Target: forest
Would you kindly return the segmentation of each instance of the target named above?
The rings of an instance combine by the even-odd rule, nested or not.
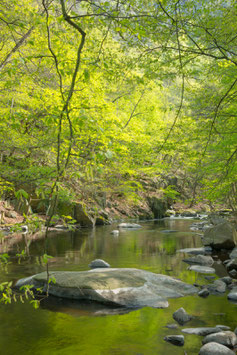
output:
[[[5,355],[20,354],[145,355],[180,354],[235,354],[237,347],[236,309],[237,301],[237,19],[237,0],[1,0],[0,5],[0,319],[0,346]],[[191,328],[181,329],[188,321]]]
[[[143,189],[142,180],[159,179],[174,175],[181,183],[179,192],[172,184],[165,187],[165,194],[179,198],[191,206],[198,201],[218,202],[235,211],[237,202],[236,186],[237,126],[236,112],[237,52],[236,19],[237,3],[233,0],[168,1],[129,1],[25,0],[20,2],[3,0],[0,6],[1,45],[0,54],[1,127],[0,134],[1,167],[0,172],[2,200],[11,194],[29,199],[35,196],[48,199],[50,205],[55,205],[55,199],[93,201],[98,194],[105,192],[114,196],[121,195],[130,203],[136,203],[136,192]]]

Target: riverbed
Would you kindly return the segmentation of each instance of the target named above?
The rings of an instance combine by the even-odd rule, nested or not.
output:
[[[237,305],[227,300],[227,294],[219,296],[212,295],[205,299],[196,295],[182,298],[169,300],[170,306],[166,309],[156,309],[148,307],[131,311],[105,307],[99,304],[87,302],[67,301],[60,299],[52,298],[42,303],[39,309],[34,309],[28,301],[24,303],[13,303],[9,305],[0,304],[0,346],[2,354],[67,355],[75,354],[96,355],[123,355],[182,354],[197,354],[201,346],[202,337],[191,335],[185,335],[185,343],[183,347],[178,347],[163,341],[164,336],[171,334],[182,334],[181,329],[185,327],[180,326],[176,329],[169,329],[165,326],[170,323],[175,323],[172,317],[173,312],[182,306],[189,314],[193,315],[193,319],[188,323],[188,327],[201,326],[213,326],[220,324],[230,326],[232,330],[237,326],[236,319]],[[118,236],[110,234],[116,225],[96,227],[95,229],[85,229],[75,232],[51,232],[48,241],[48,254],[54,257],[49,262],[50,270],[60,270],[77,271],[88,270],[88,264],[97,257],[106,261],[113,267],[138,268],[178,278],[185,282],[202,284],[209,283],[205,276],[188,270],[188,265],[182,261],[184,254],[176,251],[180,249],[202,246],[200,235],[189,229],[194,220],[184,219],[167,219],[140,223],[143,228],[134,230],[122,230]],[[1,270],[1,280],[16,280],[45,270],[45,266],[41,262],[39,257],[42,253],[44,242],[43,238],[31,242],[25,235],[21,241],[13,245],[9,251],[11,262],[7,270]],[[215,278],[227,275],[225,269],[216,256],[214,267],[216,271]],[[15,254],[26,250],[26,257],[19,262]],[[164,232],[168,230],[176,230],[174,232]]]

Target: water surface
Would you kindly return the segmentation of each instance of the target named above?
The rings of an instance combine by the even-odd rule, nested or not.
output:
[[[36,310],[28,302],[5,305],[0,305],[0,346],[3,354],[55,354],[122,355],[183,354],[197,354],[201,345],[201,337],[190,335],[185,335],[185,346],[180,348],[165,342],[162,338],[169,334],[181,334],[182,327],[174,330],[166,328],[167,323],[173,323],[172,313],[180,307],[184,307],[186,311],[194,316],[193,320],[188,323],[188,327],[197,326],[214,326],[218,324],[224,324],[229,326],[233,329],[237,326],[236,322],[237,306],[229,302],[225,294],[221,296],[210,296],[206,299],[201,298],[196,295],[178,299],[169,300],[170,306],[166,309],[155,309],[147,307],[129,312],[112,309],[96,303],[81,302],[50,298],[47,302],[43,302],[40,308]],[[208,282],[204,276],[187,270],[188,265],[183,262],[184,253],[175,253],[178,249],[201,246],[201,238],[189,229],[192,220],[176,219],[165,219],[160,221],[142,223],[142,229],[136,230],[123,230],[117,238],[110,233],[117,225],[97,227],[93,230],[83,230],[75,233],[55,232],[51,233],[48,244],[48,253],[54,257],[50,261],[50,269],[74,271],[88,270],[88,265],[94,258],[101,258],[110,263],[112,267],[132,267],[139,268],[176,277],[186,282],[203,284]],[[8,274],[2,269],[1,274],[1,280],[15,280],[44,270],[39,257],[42,253],[44,241],[40,239],[29,242],[25,236],[23,241],[13,245],[10,251],[12,264],[8,268]],[[14,255],[24,249],[29,254],[19,265]],[[225,270],[221,264],[215,263],[216,274],[220,277],[226,275]],[[173,233],[163,233],[164,230],[177,230]]]

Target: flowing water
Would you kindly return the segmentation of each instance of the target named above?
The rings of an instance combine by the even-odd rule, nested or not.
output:
[[[46,302],[42,302],[40,309],[34,309],[29,302],[6,305],[0,305],[0,354],[8,355],[23,354],[45,355],[50,354],[69,355],[73,354],[94,355],[123,355],[184,354],[197,354],[201,346],[202,337],[191,335],[185,335],[185,347],[178,347],[163,341],[164,336],[171,334],[182,334],[180,325],[177,330],[165,328],[168,323],[174,323],[172,313],[180,307],[184,307],[187,312],[193,315],[193,319],[184,327],[205,326],[214,326],[218,324],[222,324],[230,326],[232,330],[237,326],[237,305],[229,302],[225,293],[221,296],[210,296],[204,300],[196,295],[177,299],[169,300],[170,306],[166,309],[155,309],[147,307],[120,314],[117,309],[107,308],[102,305],[88,302],[66,301],[52,297]],[[204,276],[187,270],[188,265],[182,261],[184,254],[175,252],[179,249],[202,246],[200,236],[189,230],[190,224],[194,221],[181,219],[165,219],[160,221],[144,222],[139,230],[123,230],[117,238],[110,233],[116,226],[104,226],[98,227],[93,230],[84,230],[77,232],[51,232],[48,244],[48,254],[54,256],[50,261],[50,270],[57,270],[79,271],[88,270],[88,265],[93,259],[101,258],[108,262],[113,267],[133,267],[177,277],[186,282],[204,284],[208,282]],[[25,235],[22,240],[12,246],[9,252],[12,256],[11,263],[6,270],[1,270],[1,280],[14,280],[43,271],[45,267],[41,263],[38,256],[42,254],[44,243],[42,239],[37,239],[29,242]],[[216,277],[226,276],[225,268],[220,263],[215,263]],[[19,263],[14,254],[19,253],[24,249],[29,255]],[[176,230],[176,232],[164,233],[164,230]]]

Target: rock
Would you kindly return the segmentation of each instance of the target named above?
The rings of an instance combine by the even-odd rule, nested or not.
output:
[[[237,326],[234,331],[234,332],[237,336]]]
[[[178,325],[175,323],[171,324],[167,324],[166,327],[170,329],[178,329]]]
[[[174,345],[179,346],[183,346],[184,344],[184,336],[182,335],[171,335],[164,337],[164,340],[173,344]]]
[[[198,292],[198,296],[205,298],[209,296],[210,293],[208,289],[206,288],[202,289],[202,290]]]
[[[234,269],[229,272],[229,274],[233,277],[235,277],[237,274],[237,270]]]
[[[226,276],[219,279],[227,284],[225,285],[228,285],[232,283],[232,278],[228,276]]]
[[[17,218],[18,216],[19,215],[15,212],[11,210],[7,211],[6,209],[5,214],[5,216],[9,218]]]
[[[231,328],[229,326],[221,325],[217,325],[215,326],[223,330],[230,330]]]
[[[199,230],[203,231],[206,226],[207,226],[207,222],[205,221],[201,222],[197,222],[193,223],[190,227],[191,230]],[[208,226],[209,228],[209,225]]]
[[[192,318],[184,309],[184,308],[180,307],[182,308],[180,308],[176,311],[173,313],[173,317],[178,323],[182,325],[186,323],[192,319]]]
[[[226,268],[228,272],[234,269],[237,270],[237,258],[235,258],[233,259],[226,264]]]
[[[223,223],[227,222],[225,221],[227,220],[223,218],[216,214],[210,214],[208,217],[209,220],[211,224],[216,225]]]
[[[204,235],[202,239],[204,245],[208,245],[217,250],[223,249],[230,249],[234,248],[236,240],[236,230],[229,222],[225,221],[224,222],[213,226],[205,230]]]
[[[180,216],[183,217],[194,217],[192,218],[198,217],[198,215],[195,211],[191,211],[187,210],[188,211],[184,211],[180,213]]]
[[[100,216],[97,216],[95,220],[95,225],[97,226],[109,224],[108,219],[107,221],[104,217]]]
[[[168,209],[167,211],[166,209],[165,216],[166,217],[175,216],[176,212],[174,210]]]
[[[97,268],[89,271],[74,272],[66,271],[53,271],[49,273],[50,277],[55,279],[55,283],[50,283],[49,288],[49,295],[65,298],[91,300],[106,304],[110,304],[133,308],[147,306],[158,308],[165,308],[169,306],[167,298],[176,298],[191,294],[197,293],[197,289],[193,286],[168,276],[137,269],[129,268],[120,269],[116,268]],[[32,285],[34,289],[41,287],[46,291],[47,279],[47,274],[45,272],[20,280],[16,283],[16,289],[24,285]]]
[[[232,348],[237,344],[237,337],[235,333],[230,331],[225,331],[217,333],[207,335],[203,340],[202,343],[205,344],[212,342],[215,342],[226,346]]]
[[[209,285],[207,285],[207,287],[210,293],[213,294],[220,293],[224,293],[226,290],[226,283],[220,280],[215,280],[213,284]]]
[[[77,223],[78,222],[81,226],[82,227],[94,227],[95,225],[95,220],[89,213],[86,208],[86,206],[80,203],[76,203],[74,207],[74,217]]]
[[[234,287],[230,292],[227,297],[229,301],[230,300],[236,302],[237,300],[237,287]]]
[[[208,276],[205,276],[205,279],[209,281],[215,279],[215,276],[210,275],[206,275]]]
[[[103,260],[101,259],[96,259],[92,261],[89,265],[89,266],[91,269],[100,268],[110,268],[110,264],[109,264]]]
[[[177,250],[177,252],[180,252],[190,254],[199,255],[203,255],[212,251],[212,248],[208,247],[201,247],[199,248],[188,248]]]
[[[120,228],[128,229],[132,228],[130,229],[135,228],[133,229],[141,228],[141,225],[134,223],[121,223],[117,226]]]
[[[182,260],[185,262],[191,264],[198,264],[202,265],[209,266],[213,265],[214,261],[212,257],[211,256],[207,256],[199,254],[195,256],[188,258]]]
[[[147,202],[148,200],[148,204],[153,214],[155,219],[159,219],[164,217],[167,209],[169,207],[167,202],[162,199],[158,198],[154,196],[150,197],[148,197]]]
[[[221,332],[222,330],[220,328],[216,327],[200,327],[198,328],[190,328],[182,329],[182,332],[189,334],[199,335],[201,336],[205,336],[209,334]]]
[[[120,235],[119,234],[119,230],[112,230],[111,233],[112,234],[116,236]]]
[[[200,355],[235,355],[235,353],[227,347],[223,345],[214,342],[210,342],[201,347],[199,354]]]
[[[197,265],[193,265],[189,267],[188,270],[197,272],[206,274],[211,273],[209,274],[215,273],[215,269],[210,267]]]
[[[54,226],[53,229],[62,230],[68,230],[68,227],[65,225],[58,224]]]
[[[237,258],[237,247],[235,247],[229,255],[231,259],[233,259]]]

